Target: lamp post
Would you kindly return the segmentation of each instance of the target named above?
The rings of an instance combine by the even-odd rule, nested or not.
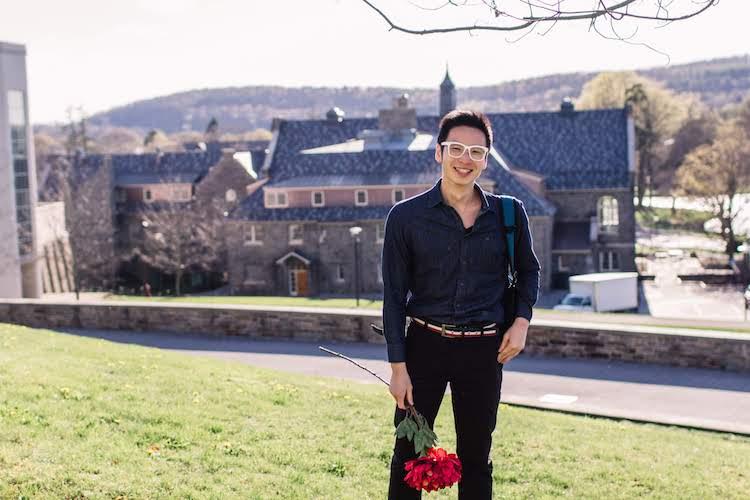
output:
[[[354,276],[355,280],[354,282],[356,302],[356,306],[359,307],[360,293],[360,274],[359,269],[360,267],[359,262],[360,258],[359,254],[360,236],[362,228],[358,226],[354,226],[349,228],[350,233],[354,241]]]

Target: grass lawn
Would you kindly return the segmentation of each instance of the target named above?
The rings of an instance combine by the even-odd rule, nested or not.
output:
[[[704,231],[703,227],[706,222],[715,216],[712,212],[686,209],[677,209],[673,212],[670,208],[661,208],[651,207],[636,211],[635,215],[637,223],[643,227],[659,229],[674,229],[686,231],[691,231],[703,233]]]
[[[104,498],[385,499],[392,434],[392,403],[384,386],[298,376],[253,368],[246,365],[22,327],[0,324],[0,498]],[[711,498],[745,498],[750,488],[750,439],[745,437],[583,417],[502,406],[493,450],[495,498]],[[445,448],[456,450],[447,398],[435,428]],[[425,497],[444,499],[457,497],[455,489]]]

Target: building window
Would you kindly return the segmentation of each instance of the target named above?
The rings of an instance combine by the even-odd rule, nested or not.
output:
[[[225,201],[229,203],[234,203],[237,199],[237,194],[235,190],[233,189],[228,189],[225,194]]]
[[[403,200],[405,197],[405,193],[403,189],[394,189],[392,192],[392,200],[394,204],[399,202]]]
[[[312,206],[317,207],[325,206],[324,205],[325,201],[324,197],[324,193],[321,191],[314,191],[311,195]]]
[[[566,261],[565,256],[561,255],[558,255],[557,260],[557,270],[560,271],[568,271],[571,269]]]
[[[298,224],[291,224],[289,227],[289,244],[303,244],[303,233],[302,226]]]
[[[172,196],[174,201],[189,201],[191,197],[191,192],[190,187],[177,186],[173,188],[172,192]]]
[[[344,267],[341,263],[336,265],[336,270],[335,281],[338,282],[344,282],[345,280]]]
[[[620,269],[619,262],[619,253],[612,251],[600,251],[599,255],[600,271],[615,271]]]
[[[143,191],[143,199],[144,201],[149,202],[153,200],[152,193],[150,189],[147,189]]]
[[[366,206],[368,203],[368,198],[367,191],[365,190],[356,190],[355,193],[355,206]]]
[[[252,246],[256,246],[263,245],[262,238],[262,230],[261,226],[252,225],[247,228],[245,235],[245,245]]]
[[[30,214],[31,210],[31,199],[28,180],[29,171],[28,162],[26,105],[24,92],[19,90],[9,90],[7,94],[8,110],[8,122],[10,130],[10,145],[14,179],[13,183],[15,190],[18,237],[18,249],[20,255],[27,255],[33,252],[33,234]]]
[[[265,191],[265,201],[266,207],[272,208],[275,207],[288,207],[288,200],[286,192],[280,191]]]
[[[617,233],[619,223],[618,204],[617,199],[611,196],[602,196],[598,201],[597,213],[601,232],[606,233]]]
[[[376,226],[376,242],[381,244],[384,240],[384,223],[378,223]]]

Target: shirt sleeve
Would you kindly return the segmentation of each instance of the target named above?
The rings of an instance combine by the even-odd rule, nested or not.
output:
[[[527,213],[522,202],[518,200],[516,214],[518,230],[516,257],[516,269],[518,278],[517,289],[517,305],[516,316],[525,318],[530,321],[532,317],[532,309],[537,300],[539,287],[540,265],[534,251]]]
[[[387,346],[388,361],[393,363],[406,361],[405,332],[406,306],[411,266],[410,257],[404,234],[404,219],[400,205],[396,204],[391,210],[386,218],[382,258],[382,271],[384,290],[383,315],[384,333]]]

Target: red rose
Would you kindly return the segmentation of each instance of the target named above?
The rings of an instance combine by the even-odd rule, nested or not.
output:
[[[448,454],[443,448],[429,448],[426,455],[406,462],[405,466],[406,474],[405,481],[409,486],[417,490],[434,491],[448,487],[460,481],[462,469],[460,461],[455,454]]]

